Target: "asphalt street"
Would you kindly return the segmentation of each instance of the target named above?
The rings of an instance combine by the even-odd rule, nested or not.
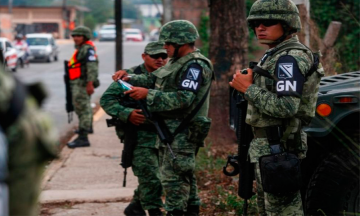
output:
[[[43,62],[30,63],[30,66],[19,70],[15,73],[18,78],[25,83],[42,82],[45,86],[48,93],[48,97],[43,105],[43,109],[50,114],[53,119],[56,126],[61,135],[65,133],[65,131],[77,124],[77,119],[74,113],[74,121],[70,124],[67,123],[68,119],[65,107],[65,87],[63,79],[64,69],[64,60],[69,60],[74,52],[74,46],[71,40],[58,44],[60,50],[57,62],[53,62],[49,63]],[[92,102],[94,103],[98,102],[102,94],[110,84],[112,81],[111,76],[115,71],[115,42],[95,42],[96,47],[99,60],[99,77],[101,85],[96,89],[94,94],[92,97]],[[128,68],[142,63],[141,55],[147,42],[123,42],[123,68]]]

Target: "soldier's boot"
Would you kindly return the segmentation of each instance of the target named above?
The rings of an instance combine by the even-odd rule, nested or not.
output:
[[[93,134],[93,128],[91,127],[88,131],[89,134]],[[75,131],[74,129],[74,133],[79,134],[81,130],[80,129],[76,129]]]
[[[188,205],[186,215],[189,216],[198,216],[200,211],[200,206],[198,205]]]
[[[140,203],[138,202],[133,202],[131,203],[125,208],[124,213],[126,216],[146,216],[146,212],[143,209]]]
[[[70,148],[85,147],[89,147],[90,145],[90,143],[88,139],[87,134],[84,134],[80,133],[79,135],[74,141],[67,143],[67,146]]]
[[[175,210],[167,212],[167,215],[165,216],[184,216],[185,215],[183,211],[179,210]]]
[[[150,216],[162,216],[163,215],[160,209],[158,208],[156,209],[149,209],[148,211]]]

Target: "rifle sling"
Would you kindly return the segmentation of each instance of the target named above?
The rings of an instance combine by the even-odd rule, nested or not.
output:
[[[202,99],[200,101],[188,116],[186,116],[186,117],[176,129],[172,135],[174,137],[179,133],[181,133],[188,125],[194,116],[197,114],[201,107],[204,103],[209,93],[211,86],[212,85],[210,85]]]

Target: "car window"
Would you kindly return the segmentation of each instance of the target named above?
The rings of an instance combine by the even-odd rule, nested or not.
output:
[[[114,26],[104,26],[103,25],[102,30],[114,30],[117,28]]]
[[[6,43],[6,48],[12,48],[11,42],[10,44],[7,40]]]
[[[29,46],[44,45],[49,45],[49,40],[46,38],[27,38],[27,42]]]
[[[130,34],[132,35],[137,34],[141,34],[138,32],[125,32],[125,34]]]

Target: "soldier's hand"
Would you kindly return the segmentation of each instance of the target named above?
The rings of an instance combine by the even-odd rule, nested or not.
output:
[[[131,78],[127,77],[128,75],[128,73],[124,70],[120,70],[116,72],[112,75],[112,79],[116,82],[120,79],[125,80],[123,81],[127,81]]]
[[[93,83],[94,82],[90,81],[87,83],[86,90],[88,95],[92,95],[94,92],[94,88]]]
[[[148,89],[141,87],[132,87],[132,89],[125,92],[123,93],[125,94],[129,94],[129,96],[136,100],[141,100],[146,98],[148,93]]]
[[[141,109],[137,109],[133,111],[130,114],[128,121],[137,126],[143,123],[144,123],[146,118],[145,117],[142,113],[142,110]]]
[[[230,86],[240,92],[245,93],[248,88],[253,82],[253,73],[252,69],[248,68],[247,69],[247,74],[242,74],[239,69],[233,76],[233,79],[230,83],[229,81]]]

